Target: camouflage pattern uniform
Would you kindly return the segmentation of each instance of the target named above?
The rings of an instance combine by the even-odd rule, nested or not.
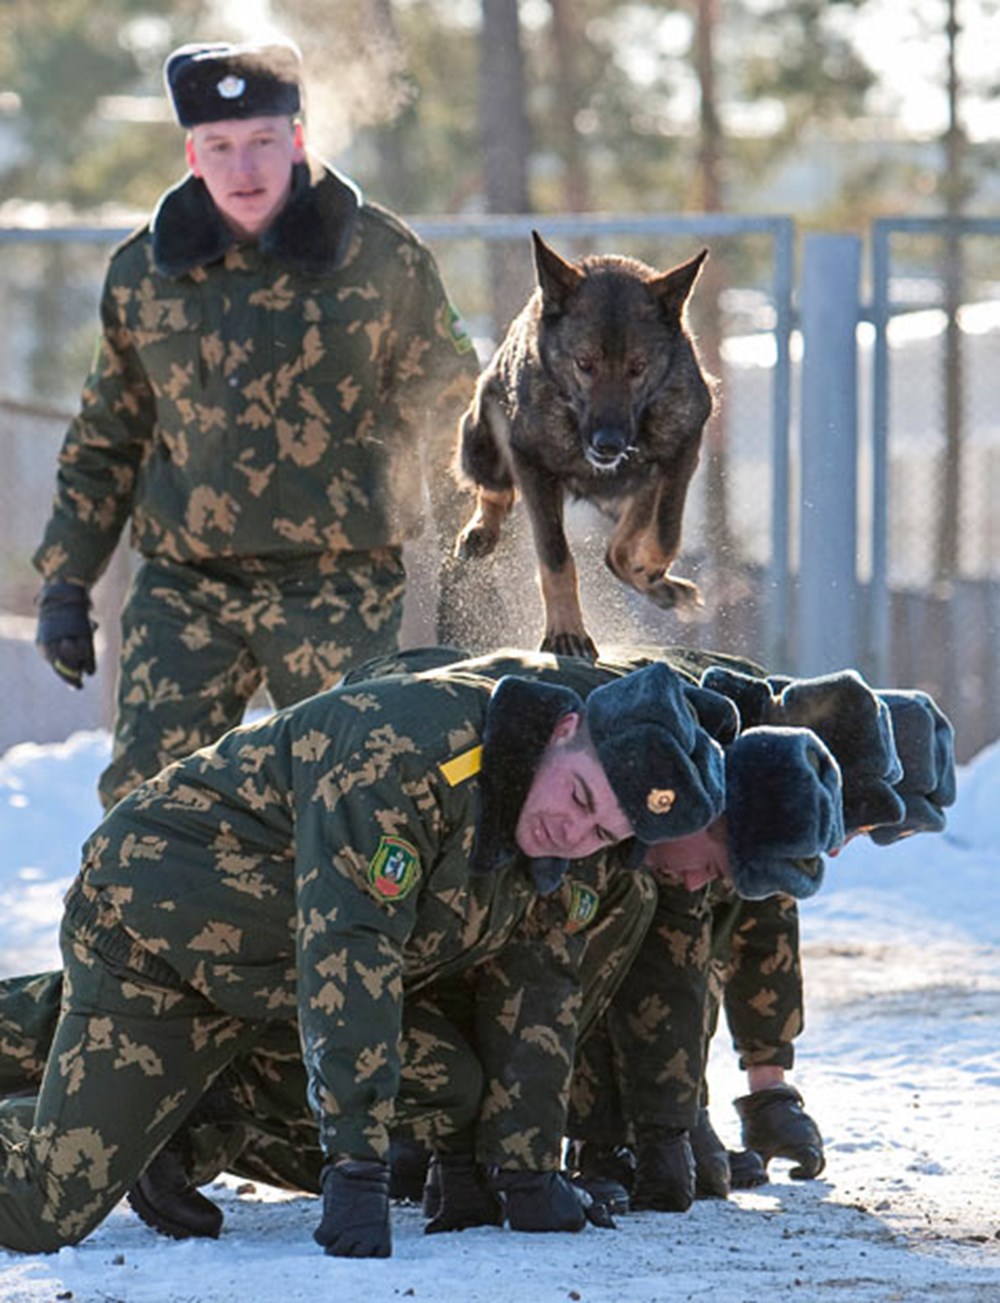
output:
[[[396,646],[405,580],[400,547],[422,528],[423,464],[435,506],[444,511],[452,484],[448,472],[457,417],[468,399],[478,368],[471,342],[447,298],[430,252],[399,219],[362,199],[352,183],[314,162],[295,166],[291,199],[258,244],[237,244],[198,179],[190,177],[163,197],[152,221],[126,240],[111,258],[101,302],[102,331],[94,366],[60,455],[55,507],[34,560],[45,581],[69,580],[89,589],[101,575],[128,519],[132,544],[144,559],[123,612],[122,656],[113,760],[99,787],[106,806],[167,763],[207,743],[241,720],[244,706],[262,680],[279,708],[336,683],[346,667]]]
[[[654,921],[606,1016],[581,1041],[572,1086],[569,1125],[571,1137],[609,1147],[634,1141],[637,1127],[693,1128],[699,1106],[708,1102],[705,1072],[709,1048],[722,1004],[742,1070],[759,1064],[794,1065],[794,1040],[805,1024],[797,903],[786,895],[746,901],[721,882],[692,893],[680,885],[658,883]],[[695,681],[708,665],[725,662],[749,673],[761,673],[757,667],[711,653],[665,649],[660,655]],[[658,654],[653,648],[622,652],[618,663],[634,669]]]
[[[608,1147],[635,1141],[636,1128],[693,1128],[699,1106],[709,1102],[705,1074],[709,1048],[722,1004],[742,1070],[763,1063],[790,1068],[794,1061],[793,1041],[803,1028],[803,994],[796,901],[784,895],[745,901],[722,883],[692,893],[680,885],[658,884],[654,921],[605,1018],[580,1044],[571,1097],[570,1135]]]
[[[97,1225],[217,1077],[235,1067],[246,1085],[248,1063],[263,1080],[282,1055],[294,1062],[289,1029],[297,1017],[309,1101],[323,1157],[384,1158],[401,1080],[400,1041],[404,985],[420,1002],[409,1031],[411,1080],[433,1097],[450,1069],[434,1066],[436,992],[473,966],[495,963],[477,995],[500,1052],[482,1057],[481,1077],[458,1091],[467,1120],[484,1088],[499,1117],[539,1064],[559,1086],[564,1107],[576,1029],[575,964],[585,945],[579,926],[597,916],[584,863],[551,899],[540,899],[530,867],[510,840],[516,816],[554,721],[549,698],[534,699],[527,717],[507,719],[502,689],[473,670],[447,670],[347,684],[240,730],[163,771],[116,805],[86,844],[81,872],[67,895],[63,927],[64,999],[37,1099],[10,1099],[0,1106],[0,1245],[37,1252],[76,1242]],[[4,1009],[4,1073],[37,1071],[38,1043],[7,1035],[11,1020]],[[614,915],[630,938],[651,896],[638,889],[638,912],[619,898]],[[36,1023],[52,997],[21,984]],[[511,1145],[513,1163],[536,1160],[527,1134]],[[514,1133],[504,1126],[499,1139],[485,1141],[495,1153]],[[619,943],[605,935],[596,945],[607,958]],[[555,1110],[548,1125],[563,1131]]]
[[[707,894],[657,882],[653,919],[641,946],[608,1011],[580,1042],[572,1085],[568,1127],[571,1137],[610,1147],[633,1141],[636,1126],[691,1127],[697,1110],[703,1070],[711,942],[711,917]]]
[[[707,1033],[709,1041],[714,1033],[721,1001],[742,1071],[757,1065],[775,1065],[789,1070],[794,1064],[794,1040],[804,1028],[804,995],[799,940],[799,918],[797,901],[781,894],[760,900],[743,900],[719,883],[713,890],[713,981]]]

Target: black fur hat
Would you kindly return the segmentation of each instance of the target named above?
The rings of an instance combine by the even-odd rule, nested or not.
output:
[[[699,723],[710,735],[724,747],[730,744],[740,731],[741,723],[740,713],[736,705],[729,697],[699,685],[683,683],[683,693],[694,709]]]
[[[903,768],[903,776],[894,786],[905,806],[905,815],[901,823],[873,828],[869,835],[877,844],[886,845],[906,836],[923,831],[941,832],[947,824],[942,810],[956,800],[956,785],[953,726],[930,696],[922,691],[880,691],[879,696],[890,712],[895,740]]]
[[[596,688],[586,699],[585,716],[591,737],[611,786],[639,841],[650,844],[700,831],[722,813],[725,803],[725,767],[722,748],[699,723],[694,707],[688,702],[681,677],[666,664],[655,663]]]
[[[747,730],[726,750],[726,823],[730,870],[736,892],[743,898],[757,899],[780,893],[799,898],[809,897],[819,889],[824,875],[823,854],[836,849],[845,839],[841,771],[831,751],[815,733],[805,728],[758,726]]]
[[[174,51],[165,62],[164,77],[178,123],[184,128],[227,119],[241,119],[264,116],[293,116],[301,111],[301,57],[298,48],[290,41],[266,44],[188,44]]]
[[[729,695],[739,708],[744,728],[756,725],[777,725],[812,729],[833,753],[841,769],[844,798],[844,823],[848,834],[866,831],[875,826],[899,824],[905,814],[903,801],[893,788],[902,776],[902,766],[894,743],[892,724],[888,707],[855,669],[802,679],[773,677],[763,680],[714,666],[702,675],[702,685]]]

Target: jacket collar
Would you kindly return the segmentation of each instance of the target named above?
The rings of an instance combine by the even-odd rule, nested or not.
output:
[[[363,197],[352,181],[313,159],[293,167],[292,191],[289,200],[259,240],[260,250],[291,270],[309,273],[326,273],[335,270],[346,255]],[[151,222],[153,260],[158,272],[175,279],[219,260],[238,241],[219,213],[202,181],[190,174],[161,198]]]
[[[506,675],[497,682],[489,700],[483,736],[483,758],[481,774],[481,806],[469,872],[483,874],[495,872],[505,860],[519,853],[514,837],[517,820],[542,756],[557,721],[568,712],[584,710],[583,700],[569,688]],[[528,861],[538,891],[544,895],[558,887],[568,862],[564,860],[542,859]]]

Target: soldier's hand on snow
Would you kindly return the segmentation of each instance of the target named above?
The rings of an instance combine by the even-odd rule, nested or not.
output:
[[[66,581],[56,581],[43,587],[38,600],[39,611],[36,636],[36,642],[45,658],[64,681],[78,689],[83,687],[83,674],[93,675],[96,669],[93,636],[96,626],[89,618],[90,602],[87,590],[81,585]]]
[[[734,1100],[734,1106],[742,1122],[742,1139],[745,1146],[759,1153],[766,1165],[775,1157],[787,1158],[796,1164],[790,1171],[791,1178],[802,1180],[816,1178],[826,1166],[822,1138],[815,1122],[805,1111],[803,1098],[796,1088],[787,1083],[754,1092]]]
[[[313,1237],[327,1255],[346,1257],[387,1257],[391,1255],[391,1237],[389,1191],[390,1170],[388,1164],[372,1160],[343,1159],[324,1168],[322,1176],[323,1202],[323,1217]]]
[[[470,1155],[436,1155],[431,1159],[423,1201],[423,1212],[430,1218],[424,1229],[427,1234],[462,1230],[473,1227],[487,1225],[499,1226],[503,1224],[504,1214],[500,1198],[489,1186],[485,1171]]]
[[[502,1195],[509,1225],[515,1231],[541,1232],[564,1231],[578,1232],[588,1223],[613,1229],[614,1223],[605,1207],[596,1204],[587,1192],[574,1185],[560,1172],[496,1171],[491,1178],[492,1188]]]

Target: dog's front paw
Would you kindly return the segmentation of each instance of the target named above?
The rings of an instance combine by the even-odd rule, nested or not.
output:
[[[541,651],[561,656],[573,656],[593,662],[599,657],[597,647],[586,632],[576,633],[567,632],[559,633],[546,633],[540,646]]]
[[[472,521],[460,532],[456,540],[454,551],[456,558],[463,560],[478,559],[488,556],[496,549],[500,534],[481,523]]]
[[[675,610],[679,615],[692,614],[704,604],[698,585],[685,579],[664,575],[653,582],[643,590],[644,596],[658,607],[665,610]]]

